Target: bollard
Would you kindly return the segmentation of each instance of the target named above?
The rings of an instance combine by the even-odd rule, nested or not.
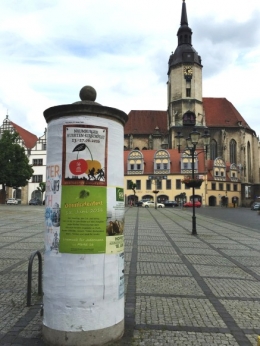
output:
[[[42,256],[40,252],[41,251],[35,250],[31,255],[29,259],[28,268],[27,288],[27,307],[31,306],[31,294],[32,276],[32,269],[33,261],[36,255],[38,256],[38,295],[42,295]]]
[[[81,101],[71,104],[52,107],[44,111],[44,116],[48,125],[47,134],[47,146],[45,220],[46,226],[43,283],[44,297],[43,336],[48,345],[65,346],[82,346],[101,345],[119,339],[124,334],[124,206],[123,131],[124,125],[128,118],[125,113],[117,109],[103,106],[95,102],[96,92],[91,86],[84,86],[80,92]]]
[[[260,336],[258,336],[257,341],[257,346],[260,346]]]

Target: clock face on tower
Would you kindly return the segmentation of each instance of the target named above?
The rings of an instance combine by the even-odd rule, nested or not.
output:
[[[184,66],[184,75],[187,76],[192,76],[192,67],[190,66]]]

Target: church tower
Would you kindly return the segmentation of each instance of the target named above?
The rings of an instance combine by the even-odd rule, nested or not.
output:
[[[193,47],[192,44],[192,31],[188,25],[188,20],[185,0],[183,0],[181,15],[181,24],[177,33],[178,41],[178,45],[174,53],[171,54],[168,65],[168,96],[168,120],[170,143],[174,147],[174,135],[178,130],[184,134],[191,132],[194,126],[205,126],[205,118],[203,110],[202,97],[202,69],[201,58]]]

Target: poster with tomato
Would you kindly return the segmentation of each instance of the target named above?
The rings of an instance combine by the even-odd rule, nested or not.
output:
[[[106,127],[102,127],[87,125],[63,125],[63,178],[62,185],[84,185],[107,186],[107,181],[106,163],[107,161],[107,134],[108,130]]]

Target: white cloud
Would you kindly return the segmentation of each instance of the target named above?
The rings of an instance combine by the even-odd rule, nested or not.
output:
[[[79,99],[78,93],[83,85],[92,85],[97,91],[97,102],[107,106],[118,108],[128,113],[132,109],[167,109],[166,86],[169,55],[177,48],[177,33],[180,23],[182,0],[165,0],[161,2],[144,0],[140,1],[104,0],[47,0],[39,2],[13,0],[0,3],[0,54],[1,58],[0,71],[1,76],[0,91],[0,112],[3,120],[8,109],[10,119],[39,136],[43,134],[46,125],[42,111],[51,106],[75,102]],[[260,124],[256,113],[260,106],[257,77],[260,60],[260,2],[256,0],[248,0],[244,2],[220,0],[213,2],[201,0],[186,0],[189,24],[193,32],[193,46],[202,57],[203,69],[203,96],[218,97],[226,97],[239,111],[253,129],[260,135]]]

